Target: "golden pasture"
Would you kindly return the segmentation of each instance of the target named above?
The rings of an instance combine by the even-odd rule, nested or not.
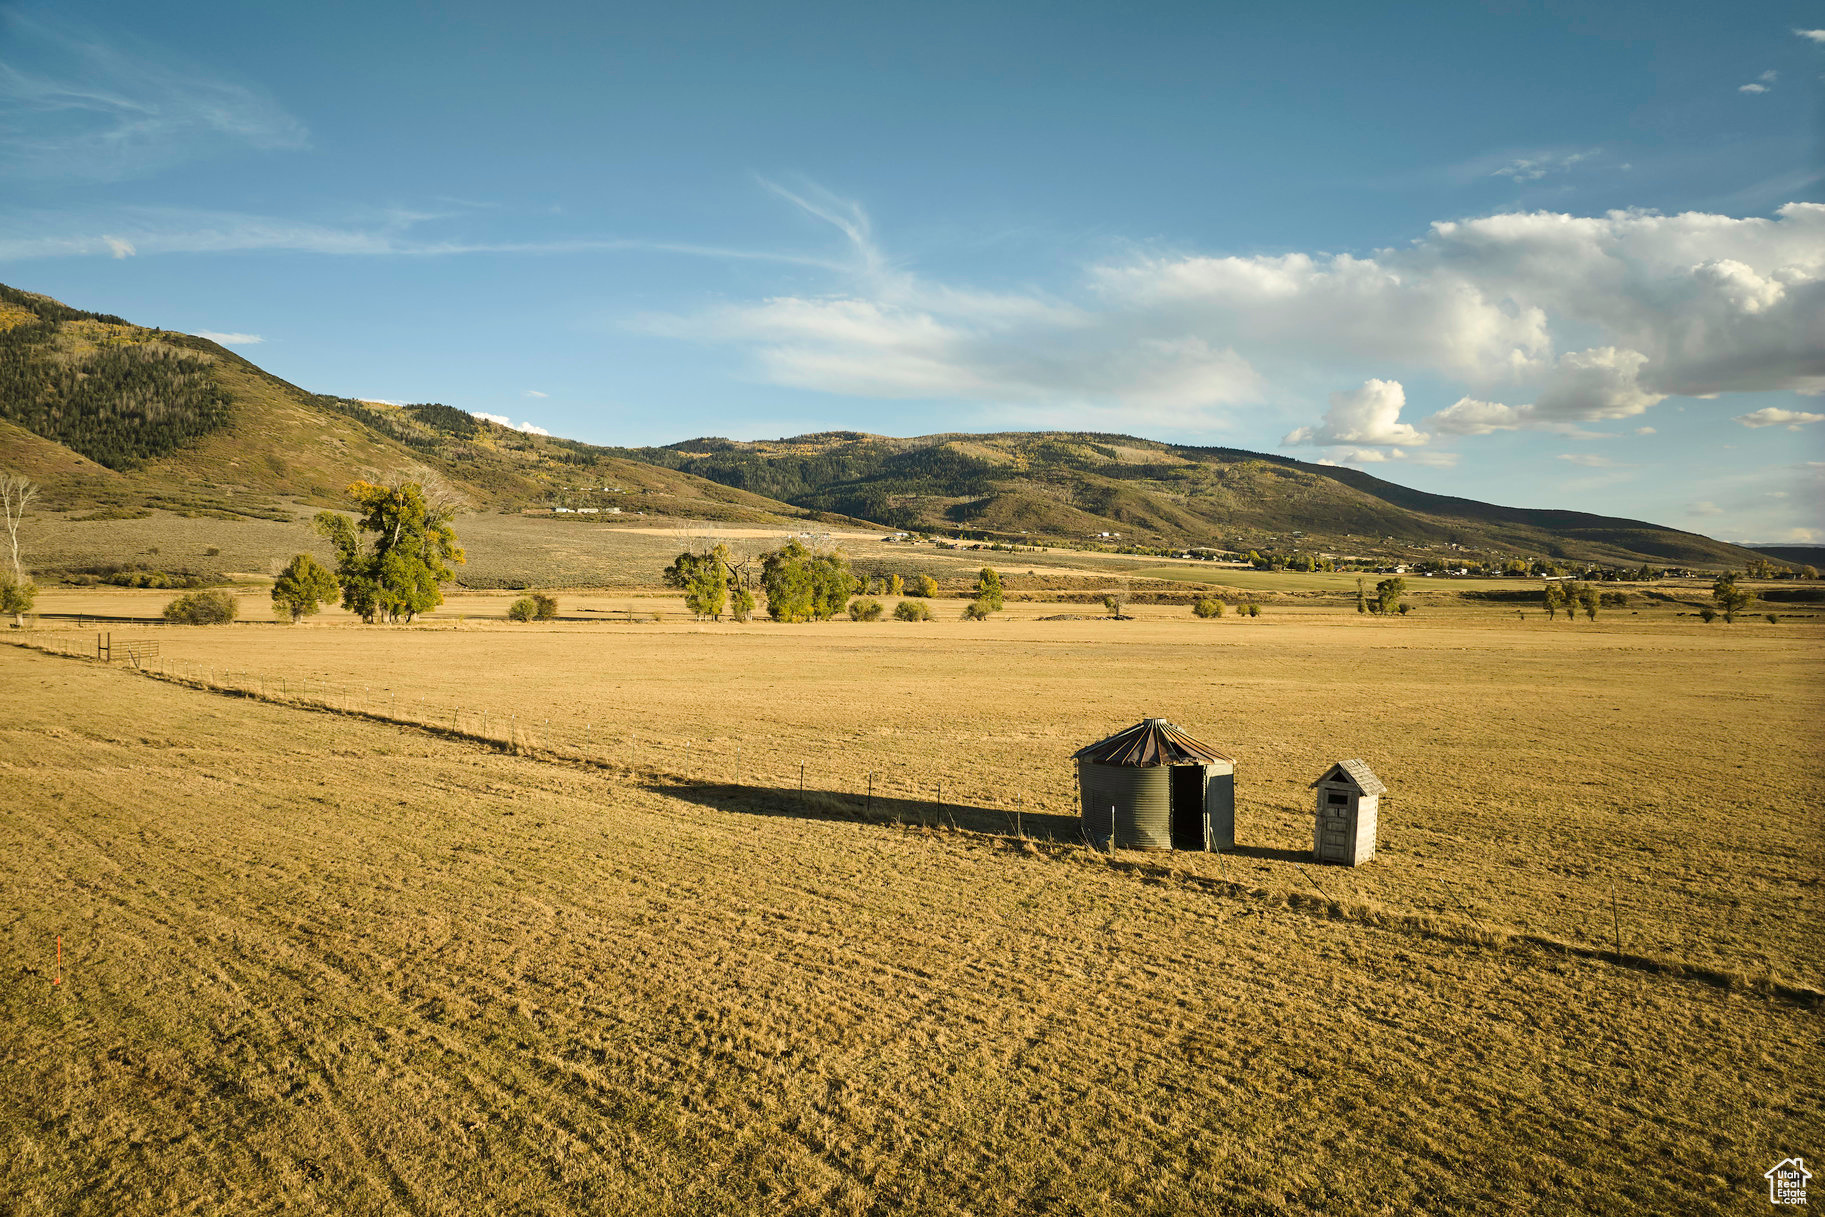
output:
[[[1762,1171],[1825,1131],[1804,1079],[1816,1070],[1820,927],[1820,634],[1810,623],[1706,628],[1668,615],[1551,625],[1494,611],[1381,621],[1327,608],[1201,623],[1144,608],[1136,621],[1044,621],[1044,605],[987,623],[613,624],[161,628],[153,673],[3,648],[6,950],[17,977],[1,1013],[14,1083],[0,1100],[1,1188],[26,1211],[718,1211],[847,1212],[1738,1211],[1754,1202]],[[1071,751],[1146,714],[1167,717],[1238,758],[1238,852],[1097,858],[1075,841]],[[1311,865],[1306,783],[1339,756],[1364,757],[1388,783],[1379,857],[1354,872]],[[93,632],[42,629],[35,645],[92,648]],[[65,984],[50,985],[55,934],[65,935]]]

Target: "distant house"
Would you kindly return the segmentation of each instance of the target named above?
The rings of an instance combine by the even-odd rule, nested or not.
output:
[[[594,514],[599,513],[601,509],[596,507],[586,507],[576,509],[578,514]]]
[[[552,513],[557,514],[569,514],[574,513],[574,509],[560,506],[560,507],[552,507]]]

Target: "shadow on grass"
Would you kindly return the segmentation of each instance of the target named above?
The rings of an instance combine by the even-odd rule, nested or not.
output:
[[[1296,863],[1310,863],[1314,862],[1312,850],[1308,849],[1301,850],[1267,846],[1239,845],[1221,851],[1227,856],[1243,858]]]
[[[648,791],[728,812],[805,819],[844,820],[869,823],[943,826],[999,835],[1021,833],[1030,838],[1081,843],[1080,825],[1078,817],[1015,809],[882,795],[861,793],[728,783],[654,780],[645,784]]]

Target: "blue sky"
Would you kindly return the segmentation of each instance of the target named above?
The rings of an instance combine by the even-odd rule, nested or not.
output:
[[[1413,486],[1499,502],[1630,515],[1739,540],[1825,543],[1825,195],[1821,188],[1825,5],[1281,5],[437,5],[94,4],[0,4],[0,280],[148,323],[217,337],[286,379],[319,391],[397,401],[436,400],[597,443],[663,443],[709,433],[756,439],[836,427],[905,435],[951,430],[1087,428],[1337,461]]]

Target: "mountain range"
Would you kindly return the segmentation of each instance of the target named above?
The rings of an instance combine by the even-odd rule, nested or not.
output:
[[[1619,564],[1740,567],[1755,556],[1741,547],[1652,523],[1572,511],[1514,508],[1416,491],[1352,469],[1227,448],[1173,444],[1120,435],[1057,432],[929,435],[910,439],[836,431],[764,442],[701,438],[661,447],[609,447],[518,431],[439,403],[400,405],[313,393],[286,382],[214,342],[68,306],[44,296],[0,285],[0,466],[38,481],[50,508],[136,514],[152,511],[279,518],[302,506],[342,505],[341,488],[356,477],[430,471],[477,511],[586,506],[717,522],[867,524],[1019,542],[1403,555],[1427,549],[1482,557],[1549,557]]]

